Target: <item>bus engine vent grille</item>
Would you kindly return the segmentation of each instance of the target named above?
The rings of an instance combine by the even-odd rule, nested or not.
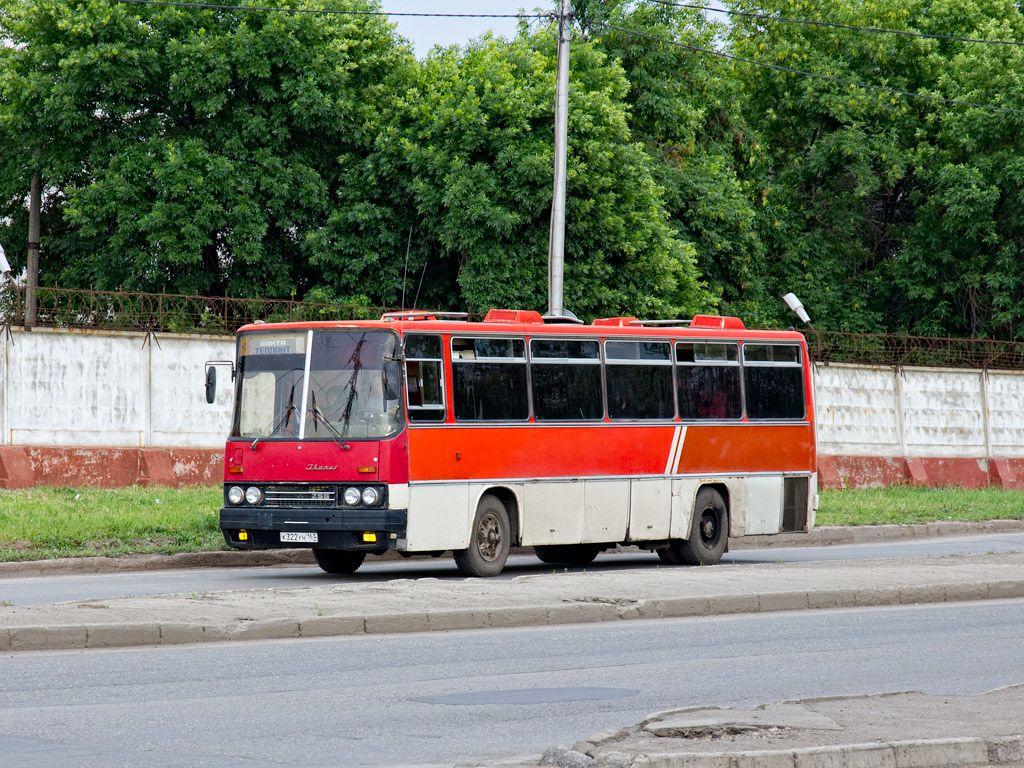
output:
[[[333,485],[295,485],[275,484],[264,487],[265,501],[265,506],[283,508],[317,508],[327,506],[335,506],[337,501],[337,487]]]

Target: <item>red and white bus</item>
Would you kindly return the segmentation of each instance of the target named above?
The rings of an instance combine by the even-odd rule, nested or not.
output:
[[[654,551],[669,564],[710,564],[719,561],[730,537],[811,529],[817,500],[814,412],[806,344],[800,333],[746,330],[738,318],[698,316],[689,321],[646,321],[623,317],[597,320],[590,324],[546,324],[536,311],[492,310],[481,323],[442,313],[390,313],[378,321],[254,324],[239,329],[235,367],[235,409],[227,446],[221,529],[229,546],[245,549],[308,547],[325,572],[354,573],[367,554],[452,552],[461,573],[486,577],[501,572],[511,546],[530,546],[547,563],[587,563],[603,550],[629,544]]]

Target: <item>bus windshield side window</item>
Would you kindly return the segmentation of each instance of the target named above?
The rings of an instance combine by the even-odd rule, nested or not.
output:
[[[453,338],[451,342],[452,359],[453,410],[458,421],[524,421],[528,419],[527,370],[524,339],[518,338]]]
[[[439,336],[408,334],[405,338],[404,353],[406,368],[408,412],[410,421],[445,421],[446,411],[444,396],[443,361],[441,340]]]
[[[537,421],[562,421],[601,420],[604,414],[601,381],[600,346],[598,340],[575,340],[536,338],[531,340],[531,376],[534,416]]]
[[[795,344],[767,344],[745,343],[743,349],[746,411],[749,419],[805,419],[804,376],[800,346]]]
[[[738,347],[736,343],[704,342],[678,342],[676,346],[677,387],[680,419],[689,420],[724,419],[739,419],[742,415],[742,407]]]
[[[671,419],[675,416],[672,373],[671,348],[669,342],[608,340],[605,344],[607,395],[609,419],[616,420]]]

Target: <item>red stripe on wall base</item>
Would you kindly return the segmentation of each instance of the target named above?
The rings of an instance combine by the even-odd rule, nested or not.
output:
[[[153,448],[8,446],[0,448],[0,488],[11,489],[39,486],[94,486],[111,488],[135,485],[219,485],[224,479],[224,449],[176,448]],[[884,487],[900,484],[977,488],[987,486],[1024,490],[1024,457],[995,459],[862,456],[822,456],[818,457],[818,484],[821,489]]]

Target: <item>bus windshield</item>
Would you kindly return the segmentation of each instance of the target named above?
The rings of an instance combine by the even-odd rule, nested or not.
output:
[[[387,399],[387,393],[398,395],[399,382],[386,382],[387,363],[396,350],[396,336],[389,331],[372,329],[323,330],[321,329],[243,332],[239,339],[239,381],[232,436],[258,439],[379,439],[396,434],[400,430],[401,398]]]

